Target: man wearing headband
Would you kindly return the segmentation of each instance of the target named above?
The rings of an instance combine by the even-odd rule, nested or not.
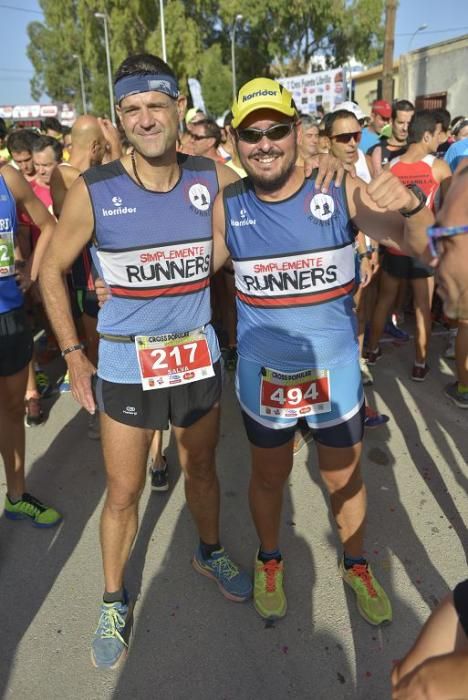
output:
[[[273,80],[258,78],[242,86],[232,108],[232,126],[240,158],[249,178],[228,186],[215,200],[213,216],[215,270],[232,258],[237,292],[238,344],[237,392],[252,453],[252,471],[249,493],[251,509],[260,544],[255,562],[254,601],[257,612],[264,618],[275,619],[285,616],[287,605],[283,587],[284,564],[279,546],[282,494],[292,467],[294,433],[298,418],[305,418],[315,434],[321,475],[330,494],[331,506],[344,551],[340,566],[341,574],[356,594],[360,614],[373,625],[391,621],[391,605],[363,555],[363,540],[366,511],[366,494],[359,470],[364,414],[364,407],[352,296],[354,285],[353,243],[356,229],[405,247],[418,256],[427,252],[426,228],[434,219],[417,197],[387,171],[368,185],[358,178],[346,178],[341,189],[332,184],[326,195],[317,189],[313,178],[304,178],[303,170],[296,167],[298,118],[290,93]]]
[[[187,100],[179,94],[176,78],[167,64],[150,54],[127,58],[116,72],[115,91],[118,116],[133,150],[130,155],[87,171],[70,187],[42,276],[45,301],[70,373],[73,395],[92,415],[99,406],[102,442],[107,479],[107,492],[101,522],[105,592],[91,654],[94,665],[114,668],[126,653],[132,612],[124,586],[124,569],[137,531],[139,498],[144,485],[148,450],[154,431],[166,429],[171,422],[185,479],[186,498],[201,540],[193,559],[194,569],[217,582],[222,593],[232,601],[244,601],[251,596],[251,579],[234,564],[219,542],[219,486],[216,473],[215,451],[219,430],[219,403],[221,388],[220,352],[211,320],[209,281],[212,242],[211,209],[219,188],[238,178],[236,174],[213,160],[176,155],[178,125],[184,114]],[[97,250],[97,262],[113,296],[98,315],[100,340],[97,372],[84,353],[73,324],[62,276],[92,238]]]

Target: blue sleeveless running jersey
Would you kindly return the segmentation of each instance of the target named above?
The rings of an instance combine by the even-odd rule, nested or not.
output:
[[[16,203],[3,177],[0,174],[0,313],[6,313],[23,305],[23,295],[16,281],[15,274],[14,247],[17,224],[17,220]]]
[[[219,349],[214,331],[210,324],[211,315],[209,281],[212,243],[211,222],[212,205],[219,188],[214,160],[183,156],[179,157],[180,179],[171,191],[162,193],[149,191],[138,185],[127,173],[119,160],[92,168],[83,174],[91,198],[95,222],[94,234],[99,268],[113,296],[98,313],[98,332],[119,336],[176,333],[205,327],[213,363],[219,359]],[[135,348],[131,343],[117,343],[100,339],[98,375],[108,381],[122,383],[138,383],[140,378]]]
[[[315,190],[313,179],[307,179],[298,191],[288,199],[275,203],[262,201],[256,195],[252,185],[247,178],[224,188],[224,203],[226,222],[226,242],[232,258],[235,272],[238,318],[238,351],[240,356],[268,367],[291,371],[317,367],[327,369],[355,360],[358,354],[356,323],[352,293],[355,282],[353,244],[355,235],[347,207],[344,184],[340,189],[331,184],[327,195]]]

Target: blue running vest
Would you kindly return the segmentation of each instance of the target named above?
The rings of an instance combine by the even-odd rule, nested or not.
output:
[[[355,360],[358,355],[356,324],[352,294],[355,282],[355,272],[353,246],[355,230],[349,216],[344,185],[338,189],[332,184],[327,194],[316,191],[313,179],[306,179],[298,191],[288,199],[275,203],[259,200],[249,179],[246,178],[227,187],[223,192],[226,223],[226,243],[232,258],[235,272],[238,318],[238,351],[240,356],[268,367],[292,371],[310,368],[332,368]]]
[[[180,179],[171,191],[162,193],[149,191],[140,186],[128,175],[120,161],[92,168],[83,174],[91,198],[95,222],[94,236],[99,268],[113,296],[98,313],[98,332],[121,336],[175,333],[205,327],[213,363],[219,359],[219,349],[214,331],[210,324],[211,315],[209,281],[212,243],[211,220],[212,205],[219,188],[214,160],[179,155]],[[140,377],[134,344],[113,342],[100,339],[98,373],[104,380],[120,383],[139,383]]]
[[[2,176],[0,174],[0,313],[6,313],[23,305],[23,295],[16,281],[14,267],[14,258],[12,266],[12,261],[14,246],[14,241],[17,228],[17,218],[16,203]]]

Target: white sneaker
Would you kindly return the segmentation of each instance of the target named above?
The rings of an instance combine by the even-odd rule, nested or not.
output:
[[[363,386],[369,386],[373,384],[373,377],[366,360],[364,358],[360,358],[360,365],[361,377]]]

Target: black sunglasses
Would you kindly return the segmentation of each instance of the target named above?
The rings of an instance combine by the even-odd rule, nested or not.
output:
[[[240,140],[250,144],[258,144],[265,136],[272,141],[278,141],[284,138],[291,133],[292,129],[294,126],[294,122],[291,122],[283,124],[275,124],[266,129],[246,128],[247,129],[236,130],[237,137]]]
[[[346,144],[350,142],[353,138],[356,143],[359,143],[361,140],[361,132],[360,131],[356,132],[352,132],[339,134],[329,137],[332,139],[335,139],[337,142]]]

